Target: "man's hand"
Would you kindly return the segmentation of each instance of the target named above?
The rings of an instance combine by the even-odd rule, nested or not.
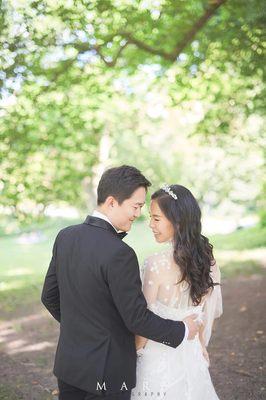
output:
[[[188,336],[188,340],[193,340],[198,332],[199,334],[199,330],[201,323],[198,321],[195,320],[199,317],[198,316],[197,314],[192,314],[184,318],[183,322],[185,322],[188,328],[189,332]]]

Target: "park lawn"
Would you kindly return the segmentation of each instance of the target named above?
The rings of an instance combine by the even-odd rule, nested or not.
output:
[[[253,227],[239,229],[229,234],[223,235],[221,234],[212,236],[211,240],[214,247],[220,250],[245,250],[266,247],[266,225],[264,228],[258,225]]]
[[[264,274],[266,270],[266,227],[261,227],[259,225],[247,228],[239,229],[227,235],[215,235],[210,238],[214,248],[214,253],[222,272],[222,277],[231,277],[239,275]]]
[[[9,386],[11,385],[5,384],[0,384],[0,400],[16,400],[18,398],[17,395],[16,390],[12,387]]]
[[[52,224],[52,226],[49,225],[42,231],[44,238],[40,243],[32,244],[22,244],[18,243],[18,236],[14,235],[8,236],[2,236],[0,239],[0,252],[1,256],[0,271],[0,315],[5,316],[6,313],[13,313],[17,310],[26,309],[32,305],[40,301],[40,296],[43,280],[48,267],[52,252],[52,245],[58,231],[63,227],[71,224],[72,222],[64,220],[59,220]]]
[[[76,221],[60,220],[55,222],[52,226],[42,227],[43,240],[39,243],[33,244],[21,244],[17,242],[18,236],[1,237],[0,242],[1,263],[0,266],[0,314],[2,318],[6,316],[15,314],[30,310],[32,306],[40,302],[40,295],[44,277],[48,267],[51,256],[53,242],[57,233],[62,227],[76,223]],[[216,235],[210,239],[214,246],[216,259],[221,268],[223,277],[231,277],[240,274],[248,275],[265,271],[265,267],[266,249],[265,236],[266,230],[256,227],[237,231],[229,235]],[[131,232],[124,240],[135,249],[141,266],[145,257],[157,251],[161,251],[168,246],[164,244],[159,245],[155,242],[147,223],[145,222],[140,222],[133,225]]]
[[[226,235],[214,235],[209,238],[214,247],[214,254],[218,264],[221,268],[222,278],[229,278],[239,275],[264,274],[266,270],[266,228],[256,227],[241,229]],[[166,246],[156,244],[146,223],[142,222],[133,226],[132,231],[126,240],[136,251],[141,264],[146,257],[153,252],[161,251]]]

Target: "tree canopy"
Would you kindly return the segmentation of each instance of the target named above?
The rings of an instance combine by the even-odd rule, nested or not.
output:
[[[130,137],[131,146],[141,149],[146,137],[155,133],[160,119],[160,111],[150,126],[147,114],[143,115],[142,106],[151,93],[168,97],[167,106],[198,114],[189,133],[211,138],[238,137],[240,141],[256,142],[260,148],[262,132],[261,118],[264,112],[265,78],[265,8],[262,0],[209,0],[202,1],[164,0],[96,0],[92,1],[72,0],[45,1],[11,0],[1,2],[1,25],[0,48],[1,68],[0,77],[2,101],[0,137],[1,160],[0,184],[1,196],[4,206],[12,206],[22,220],[33,205],[40,212],[53,201],[65,201],[79,205],[85,204],[85,192],[92,183],[96,168],[102,161],[101,154],[107,136],[120,152],[114,160],[122,160],[128,142],[124,139],[118,142],[117,133]],[[255,132],[241,129],[250,117],[255,118],[259,127]],[[147,151],[145,164],[154,165],[152,158]],[[160,161],[156,165],[160,172]],[[126,111],[122,104],[127,104]]]

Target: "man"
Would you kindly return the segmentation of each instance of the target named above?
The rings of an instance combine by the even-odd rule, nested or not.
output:
[[[100,179],[97,191],[97,209],[92,216],[88,216],[83,224],[68,227],[59,232],[54,244],[52,259],[45,280],[42,295],[42,302],[60,324],[60,335],[55,358],[54,373],[58,379],[59,393],[59,400],[91,400],[104,398],[108,400],[130,400],[131,389],[136,385],[136,361],[135,334],[176,348],[184,340],[193,338],[199,330],[194,315],[186,318],[185,322],[168,320],[161,318],[150,311],[142,292],[138,261],[134,250],[121,240],[129,230],[134,220],[140,216],[150,182],[136,168],[125,165],[107,170]]]

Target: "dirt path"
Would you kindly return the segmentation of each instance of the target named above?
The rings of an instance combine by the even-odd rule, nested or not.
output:
[[[224,313],[223,317],[218,321],[209,349],[211,360],[211,373],[216,390],[221,400],[261,400],[266,399],[265,359],[266,347],[266,277],[258,276],[230,279],[223,283]],[[52,394],[56,388],[56,381],[51,372],[58,331],[58,324],[39,305],[28,311],[27,315],[8,321],[0,322],[0,400],[44,400],[57,399],[56,393]]]
[[[266,399],[266,297],[266,277],[256,276],[239,278],[224,282],[223,286],[224,308],[224,314],[217,324],[214,336],[209,347],[212,362],[211,373],[216,390],[222,400],[259,400]]]

